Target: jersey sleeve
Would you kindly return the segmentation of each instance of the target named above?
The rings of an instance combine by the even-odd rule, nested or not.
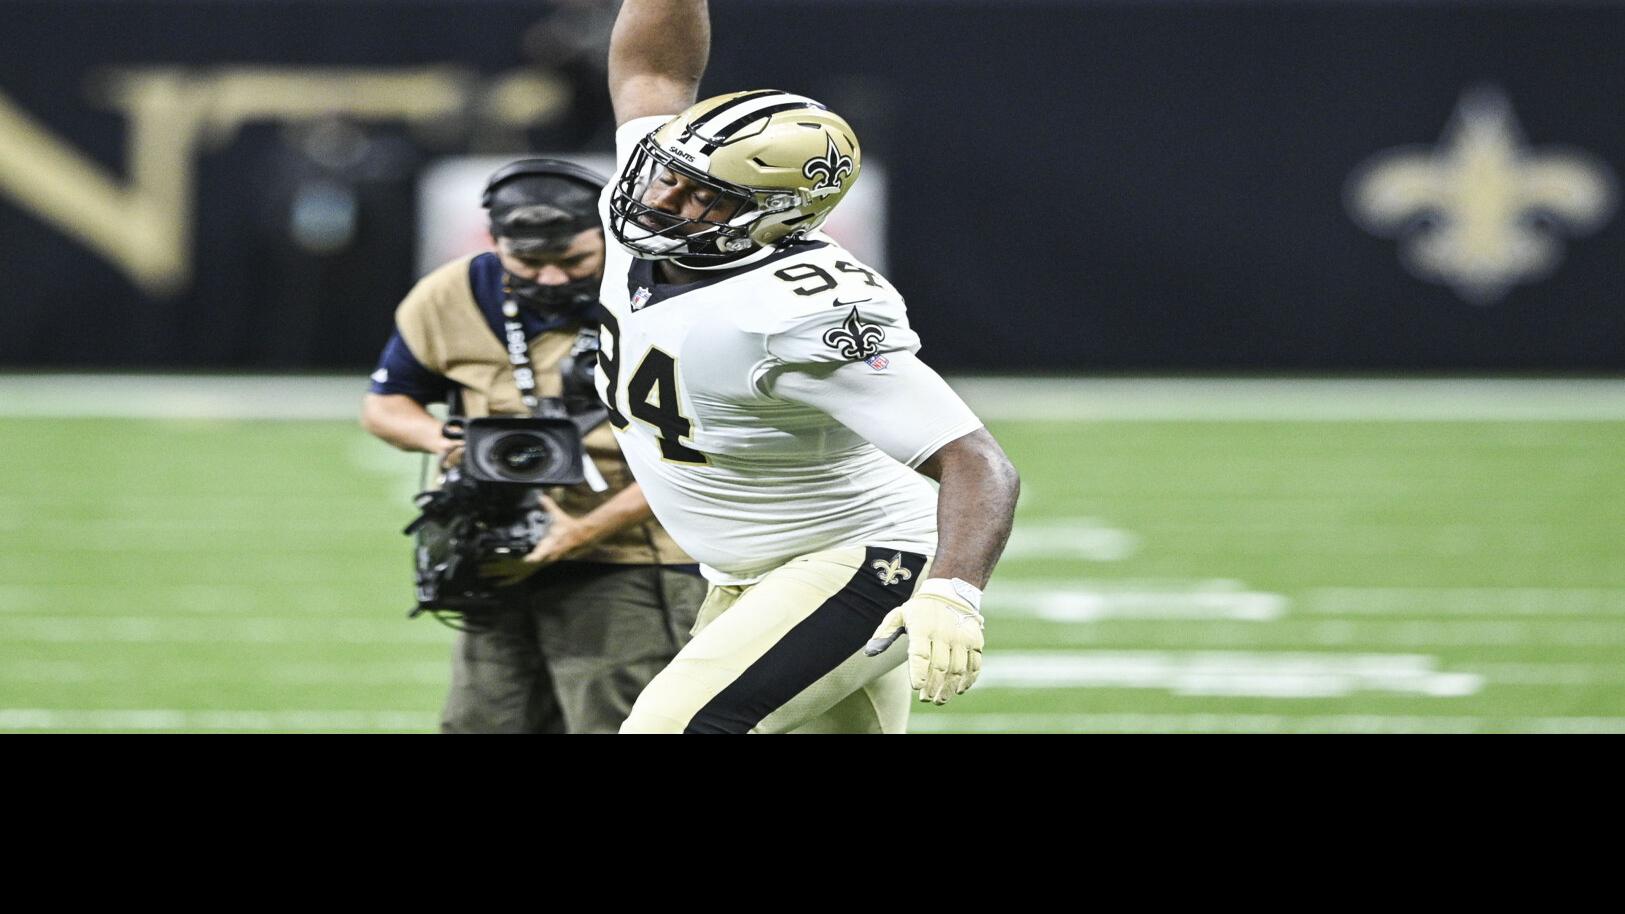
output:
[[[869,361],[889,353],[916,353],[921,341],[909,325],[906,310],[900,298],[886,297],[847,303],[837,297],[834,305],[819,307],[785,318],[765,334],[764,347],[773,363],[786,366],[823,364],[828,365]]]
[[[376,369],[371,376],[370,392],[377,394],[394,394],[405,395],[422,404],[445,401],[455,386],[451,380],[426,368],[416,357],[397,329],[385,346]]]
[[[826,413],[888,455],[913,469],[944,445],[983,426],[982,422],[936,372],[906,348],[866,362],[833,362],[788,366],[768,376],[768,392],[775,397],[809,405]]]

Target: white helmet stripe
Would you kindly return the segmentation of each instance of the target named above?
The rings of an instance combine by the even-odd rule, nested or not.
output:
[[[785,93],[752,98],[729,108],[723,123],[715,126],[705,125],[685,142],[685,146],[696,140],[700,140],[700,146],[711,144],[726,138],[726,133],[753,120],[753,116],[761,113],[769,108],[791,105],[823,109],[822,104],[803,96]]]

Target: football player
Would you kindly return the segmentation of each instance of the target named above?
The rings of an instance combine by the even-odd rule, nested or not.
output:
[[[617,122],[618,175],[602,197],[602,215],[616,242],[608,251],[602,297],[606,310],[597,383],[624,453],[657,517],[683,548],[700,561],[711,586],[690,642],[641,694],[621,732],[903,731],[912,687],[922,700],[942,704],[975,683],[983,646],[980,596],[1010,532],[1019,483],[1013,466],[974,414],[915,353],[920,346],[897,289],[818,229],[860,176],[862,162],[856,133],[842,118],[811,98],[765,88],[694,101],[709,52],[709,17],[704,0],[627,0],[618,17],[610,46],[609,81]]]

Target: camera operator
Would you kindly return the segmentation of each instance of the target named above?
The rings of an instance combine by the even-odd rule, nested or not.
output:
[[[588,482],[538,496],[552,523],[525,558],[485,561],[479,569],[501,598],[502,611],[487,614],[458,637],[450,692],[442,716],[443,732],[615,732],[640,692],[685,643],[706,588],[694,564],[657,525],[605,422],[584,432]],[[461,460],[461,443],[448,436],[424,405],[456,397],[461,417],[524,416],[536,413],[539,398],[563,397],[572,418],[588,426],[603,413],[591,387],[605,246],[596,206],[605,179],[570,163],[527,158],[493,173],[483,196],[497,250],[447,263],[421,280],[402,302],[361,413],[365,430],[400,449],[436,454],[443,470]]]

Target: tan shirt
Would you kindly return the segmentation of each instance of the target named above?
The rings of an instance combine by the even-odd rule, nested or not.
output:
[[[470,256],[447,263],[419,281],[396,311],[396,324],[405,343],[422,366],[455,382],[463,388],[463,414],[470,418],[492,415],[527,415],[505,350],[475,301],[469,279]],[[569,560],[629,564],[693,564],[656,521],[652,519],[621,531],[571,556]],[[563,510],[579,518],[633,483],[633,478],[607,421],[588,433],[584,440],[586,450],[610,487],[605,492],[594,492],[586,485],[552,488],[548,493]],[[557,397],[563,392],[558,363],[569,354],[576,337],[575,331],[548,331],[531,340],[529,351],[536,375],[538,396]]]

